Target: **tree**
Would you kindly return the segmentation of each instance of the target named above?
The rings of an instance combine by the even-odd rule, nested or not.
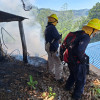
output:
[[[75,17],[75,16],[72,10],[67,10],[67,4],[64,4],[62,7],[61,11],[57,11],[49,9],[45,9],[41,8],[43,9],[38,9],[37,14],[37,16],[36,17],[42,28],[42,32],[44,33],[45,28],[47,24],[47,20],[49,20],[47,18],[49,15],[54,13],[57,14],[58,18],[58,22],[57,26],[56,26],[59,33],[62,34],[62,41],[68,33],[72,31],[75,31],[82,27],[83,24],[87,22],[87,17]]]
[[[74,22],[73,17],[74,19],[73,11],[71,10],[67,10],[67,4],[66,2],[63,6],[62,4],[61,11],[60,10],[58,14],[59,22],[57,26],[57,28],[60,34],[62,34],[62,41],[64,39],[67,34],[71,31],[73,24],[73,20]]]
[[[94,18],[96,18],[100,19],[100,3],[98,3],[100,2],[96,3],[95,7],[94,5],[92,9],[90,9],[88,17],[89,21],[90,20]],[[93,39],[92,38],[90,42],[93,42],[100,41],[100,34],[97,34]]]
[[[54,13],[49,9],[42,9],[38,10],[38,12],[37,19],[41,25],[42,29],[43,33],[45,29],[45,27],[47,24],[47,17],[52,13]]]
[[[89,19],[98,18],[100,19],[100,3],[98,3],[100,2],[96,3],[95,7],[94,5],[92,9],[90,9],[88,17]]]

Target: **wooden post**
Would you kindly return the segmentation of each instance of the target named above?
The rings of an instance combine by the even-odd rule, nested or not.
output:
[[[27,59],[27,48],[25,38],[24,32],[23,25],[22,21],[19,21],[19,27],[21,39],[23,51],[23,60],[26,64],[28,62]]]

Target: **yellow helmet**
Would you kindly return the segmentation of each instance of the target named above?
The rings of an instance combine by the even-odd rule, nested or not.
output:
[[[88,26],[98,30],[100,30],[100,20],[96,18],[92,19],[91,22],[90,20],[86,26]]]
[[[51,17],[57,20],[58,22],[58,18],[56,14],[52,14],[49,16],[47,17]]]

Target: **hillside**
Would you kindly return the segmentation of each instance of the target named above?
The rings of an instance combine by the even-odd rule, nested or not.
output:
[[[46,68],[41,69],[39,66],[37,68],[33,66],[28,64],[24,64],[23,62],[15,60],[16,59],[12,58],[9,60],[5,60],[7,61],[0,62],[0,100],[71,100],[71,96],[73,89],[70,91],[69,92],[64,90],[64,84],[66,83],[61,84],[57,83],[54,79],[53,76],[48,73],[47,74]],[[100,100],[95,98],[91,90],[93,89],[93,83],[92,83],[95,79],[99,79],[100,81],[100,77],[95,74],[91,70],[90,73],[87,77],[87,81],[85,87],[84,94],[83,92],[82,99],[80,100]],[[41,97],[41,94],[44,92],[48,92],[48,88],[51,87],[52,87],[54,93],[56,93],[56,95],[55,99],[43,99],[43,97]],[[27,83],[29,80],[29,75],[32,75],[33,79],[37,81],[38,83],[37,87],[36,85],[36,90],[33,90],[30,86],[29,87]],[[68,79],[69,72],[67,68],[66,70],[66,75]]]
[[[71,10],[73,13],[75,17],[86,16],[88,16],[89,10],[90,9],[82,9],[78,10]],[[38,13],[39,13],[43,10],[48,11],[49,10],[53,12],[58,13],[58,16],[61,11],[58,11],[49,9],[41,8],[42,9],[37,9]],[[69,9],[68,11],[70,11]]]
[[[89,10],[90,9],[82,9],[78,10],[72,10],[75,16],[77,17],[84,16],[88,16]]]

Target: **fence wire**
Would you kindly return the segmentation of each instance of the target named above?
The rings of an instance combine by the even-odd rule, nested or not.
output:
[[[90,63],[96,67],[100,69],[100,40],[99,42],[91,43],[89,44],[86,50],[86,54],[88,55],[90,59]]]

